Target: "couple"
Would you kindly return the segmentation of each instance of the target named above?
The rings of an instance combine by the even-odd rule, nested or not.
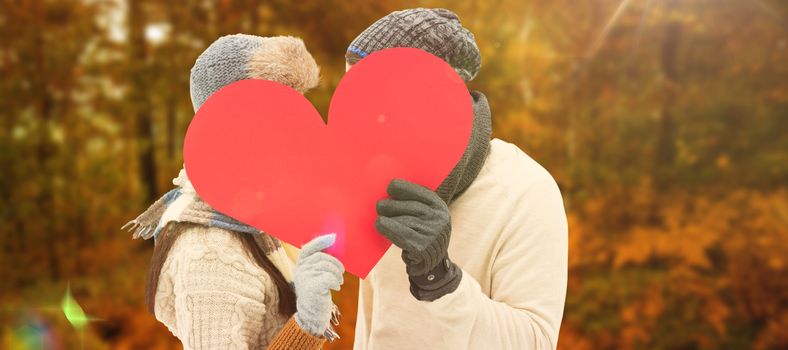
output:
[[[387,190],[389,197],[378,202],[376,229],[394,244],[360,286],[354,349],[555,349],[563,310],[567,278],[567,226],[561,195],[549,173],[514,145],[491,138],[491,114],[485,96],[473,90],[474,120],[471,137],[461,160],[435,192],[405,180],[392,180]],[[343,264],[323,251],[334,243],[333,235],[319,236],[303,247],[294,266],[277,239],[215,211],[199,199],[183,171],[173,182],[178,185],[132,222],[136,237],[157,238],[145,295],[148,308],[189,349],[317,349],[336,336],[331,327],[338,313],[329,293],[342,285]],[[217,90],[238,80],[254,78],[278,81],[302,93],[317,85],[319,69],[301,40],[289,37],[265,38],[247,35],[232,35],[218,39],[197,60],[191,72],[191,95],[195,111]],[[466,82],[474,78],[480,68],[480,54],[472,34],[462,27],[456,15],[445,9],[413,9],[394,12],[375,22],[351,43],[346,54],[347,69],[374,51],[392,47],[417,47],[447,61]]]

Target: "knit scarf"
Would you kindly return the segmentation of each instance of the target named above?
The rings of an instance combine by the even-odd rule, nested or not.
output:
[[[485,96],[480,91],[470,91],[473,105],[473,124],[469,141],[462,157],[447,177],[440,185],[436,191],[439,196],[448,204],[449,204],[463,193],[470,185],[474,180],[480,171],[484,163],[488,153],[492,129],[491,114],[488,102]]]
[[[122,228],[133,232],[132,237],[145,239],[156,238],[166,224],[173,222],[182,222],[191,223],[243,233],[251,234],[261,247],[266,256],[282,274],[288,283],[292,284],[292,275],[293,265],[279,240],[253,227],[240,222],[215,210],[202,200],[196,193],[183,168],[177,177],[172,181],[177,187],[165,194],[140,215],[126,224]]]

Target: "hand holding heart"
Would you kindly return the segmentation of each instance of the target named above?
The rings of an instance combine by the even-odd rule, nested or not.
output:
[[[278,83],[262,80],[243,80],[227,86],[210,97],[196,114],[188,129],[184,146],[184,160],[186,171],[200,197],[217,210],[298,247],[321,233],[336,232],[336,243],[327,251],[338,258],[349,272],[364,278],[392,243],[375,231],[375,204],[386,196],[387,185],[395,178],[404,178],[434,191],[461,158],[470,136],[473,115],[470,95],[462,80],[446,62],[419,49],[395,48],[376,52],[357,63],[340,82],[331,100],[327,125],[312,105],[297,92]]]
[[[402,256],[410,282],[410,291],[417,300],[432,301],[452,292],[457,288],[462,277],[461,270],[448,258],[448,248],[451,231],[451,220],[448,206],[435,192],[417,184],[396,178],[389,185],[387,191],[391,198],[379,201],[376,209],[379,216],[376,222],[376,229],[394,244],[402,249]]]
[[[387,192],[391,198],[378,201],[376,209],[378,217],[375,223],[376,229],[394,244],[403,250],[402,258],[406,263],[406,271],[409,275],[418,276],[425,275],[446,258],[451,229],[451,223],[449,211],[446,203],[434,192],[422,186],[399,179],[395,179],[388,185]]]
[[[343,281],[343,275],[344,269],[341,263],[334,257],[322,252],[333,245],[336,239],[334,233],[321,236],[318,236],[303,247],[296,263],[294,278],[294,285],[297,298],[297,311],[294,317],[300,327],[314,336],[321,337],[330,331],[330,322],[334,308],[330,291],[333,290],[338,291]]]

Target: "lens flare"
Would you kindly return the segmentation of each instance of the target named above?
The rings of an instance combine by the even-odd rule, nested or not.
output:
[[[630,4],[631,0],[622,0],[612,16],[606,23],[601,32],[595,39],[587,51],[585,55],[586,59],[590,59],[594,58],[602,45],[606,40],[610,32],[615,26],[620,18],[621,14],[623,14]]]
[[[85,326],[90,322],[100,320],[86,314],[83,309],[73,297],[69,283],[65,294],[61,301],[61,309],[66,318],[73,327],[79,332],[80,338],[81,348],[84,348]]]
[[[71,324],[75,329],[80,330],[89,322],[92,320],[89,316],[87,316],[80,305],[76,301],[73,297],[71,293],[70,286],[68,286],[65,294],[61,302],[61,308],[66,318]]]
[[[18,325],[4,334],[0,333],[0,347],[7,349],[61,349],[62,347],[54,341],[53,333],[48,323],[40,316],[31,312],[27,312],[23,315],[21,315]]]

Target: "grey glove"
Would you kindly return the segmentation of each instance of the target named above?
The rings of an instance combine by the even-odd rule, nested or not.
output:
[[[390,198],[379,201],[376,207],[378,217],[375,224],[378,231],[403,250],[402,256],[410,282],[410,291],[418,300],[433,301],[456,290],[462,277],[462,273],[458,266],[449,260],[447,251],[451,232],[451,220],[447,204],[434,192],[425,187],[405,180],[397,179],[390,182],[387,191]]]
[[[315,238],[303,246],[296,265],[294,279],[297,311],[294,319],[303,330],[317,337],[325,337],[331,339],[334,334],[330,326],[333,314],[337,310],[332,301],[330,290],[339,290],[343,280],[344,267],[338,259],[321,251],[335,244],[336,234],[328,234]]]

